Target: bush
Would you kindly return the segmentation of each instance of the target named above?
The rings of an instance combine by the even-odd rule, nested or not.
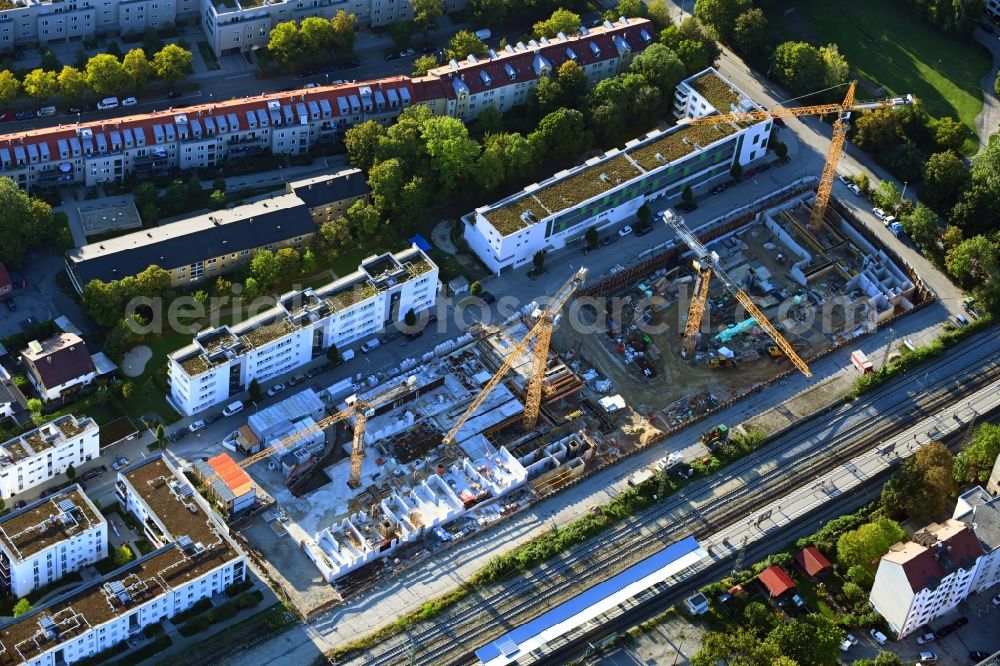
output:
[[[198,601],[190,608],[182,612],[177,614],[171,618],[171,623],[175,625],[180,625],[190,618],[191,618],[204,612],[212,607],[212,603],[210,599],[205,598]]]
[[[233,583],[224,590],[227,597],[232,598],[237,596],[254,586],[253,585],[253,581],[248,578],[239,583]]]
[[[187,622],[178,630],[181,635],[188,637],[205,630],[209,628],[212,623],[204,616],[200,616],[192,619]]]
[[[203,617],[209,624],[214,624],[231,618],[235,616],[239,609],[235,602],[229,601],[207,612]]]
[[[151,638],[162,633],[166,632],[160,623],[149,625],[143,628],[143,635],[148,638]]]
[[[258,590],[253,590],[255,591],[240,595],[237,600],[237,605],[239,609],[252,608],[262,601],[264,596],[262,592]]]

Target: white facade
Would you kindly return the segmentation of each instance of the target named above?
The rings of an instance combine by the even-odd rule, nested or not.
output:
[[[993,497],[981,487],[977,486],[959,497],[953,514],[954,518],[963,522],[973,530],[979,540],[984,552],[977,562],[972,588],[972,593],[984,593],[1000,583],[1000,498]]]
[[[974,589],[976,573],[983,551],[975,534],[962,522],[950,518],[942,524],[931,525],[914,535],[914,541],[894,544],[888,553],[881,558],[869,600],[874,609],[882,615],[897,638],[902,638],[958,606]]]
[[[73,378],[60,384],[50,387],[46,387],[41,385],[34,373],[28,372],[27,377],[43,401],[49,401],[58,399],[64,392],[77,386],[89,386],[97,376],[96,369],[95,370]]]
[[[333,344],[340,350],[382,331],[387,324],[402,321],[410,309],[419,314],[435,306],[439,286],[437,266],[420,250],[414,246],[401,252],[371,257],[363,261],[358,271],[320,288],[288,293],[282,296],[275,307],[243,323],[210,330],[197,336],[192,344],[171,354],[168,363],[171,402],[182,414],[191,415],[223,402],[245,390],[254,379],[262,382],[294,370],[323,354]]]
[[[88,417],[78,418],[72,415],[67,415],[40,427],[0,444],[0,497],[6,499],[35,487],[65,472],[71,464],[78,469],[86,462],[99,456],[99,428],[96,422]]]
[[[107,556],[108,537],[106,520],[77,485],[66,490],[35,502],[0,518],[0,582],[10,595],[21,598],[33,590],[55,582],[67,574],[76,571]]]
[[[464,236],[470,247],[491,270],[497,273],[529,264],[536,252],[558,250],[582,238],[588,228],[603,229],[632,217],[643,203],[663,198],[678,199],[686,186],[701,187],[720,177],[727,177],[734,163],[745,165],[765,155],[772,123],[768,120],[745,127],[728,124],[693,126],[683,122],[665,131],[656,131],[576,167],[556,174],[548,180],[526,187],[523,191],[464,216]],[[675,109],[681,116],[698,117],[715,113],[716,108],[690,86],[709,79],[738,101],[735,107],[741,109],[758,109],[757,105],[712,68],[687,79],[678,88]]]

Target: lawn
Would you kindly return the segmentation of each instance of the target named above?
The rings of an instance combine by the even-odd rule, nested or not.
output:
[[[891,0],[844,0],[837,2],[822,0],[805,0],[795,5],[797,11],[771,16],[772,25],[782,25],[789,37],[824,44],[834,42],[858,75],[883,87],[894,95],[913,94],[933,117],[952,116],[961,121],[975,136],[975,119],[983,107],[983,93],[979,80],[991,70],[991,60],[983,47],[970,37],[964,40],[952,37],[923,22],[900,4]],[[971,155],[978,147],[978,141],[970,137],[962,148]],[[786,5],[776,5],[777,11],[783,11]],[[859,91],[859,100],[867,97]]]

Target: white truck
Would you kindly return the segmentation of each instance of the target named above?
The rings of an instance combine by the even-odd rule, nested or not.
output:
[[[872,362],[867,357],[863,351],[859,350],[854,350],[851,355],[851,363],[863,374],[872,373],[874,370]]]

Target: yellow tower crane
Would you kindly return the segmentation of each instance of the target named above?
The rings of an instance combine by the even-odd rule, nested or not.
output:
[[[798,370],[808,377],[813,375],[803,359],[799,357],[792,345],[787,342],[742,289],[722,270],[717,254],[708,250],[686,224],[683,219],[668,209],[663,214],[665,223],[673,229],[677,235],[695,254],[694,264],[699,270],[699,278],[704,286],[713,273],[726,287],[749,314],[767,333]],[[707,287],[697,288],[689,308],[689,317],[685,327],[685,340],[684,349],[693,351],[697,333],[700,328],[708,293]]]
[[[856,81],[850,83],[846,96],[841,103],[782,108],[768,110],[704,116],[688,120],[692,124],[715,124],[723,122],[732,122],[738,124],[755,123],[772,118],[797,116],[837,114],[837,119],[834,123],[832,137],[810,217],[810,229],[815,234],[819,232],[832,191],[837,165],[839,161],[850,125],[848,121],[852,112],[872,109],[906,106],[916,103],[915,98],[911,95],[855,105],[854,99],[856,86]]]
[[[324,418],[307,427],[295,432],[276,443],[238,462],[239,467],[246,468],[263,459],[272,455],[285,452],[297,443],[314,435],[337,423],[354,417],[353,434],[353,442],[351,454],[351,469],[348,484],[351,488],[359,488],[361,481],[361,470],[365,448],[365,430],[367,421],[377,407],[395,400],[411,391],[416,381],[414,377],[409,377],[403,381],[376,393],[363,400],[354,395],[346,399],[347,408]],[[209,487],[220,476],[216,474],[204,480]]]
[[[582,266],[556,293],[539,315],[536,323],[520,342],[508,351],[507,355],[500,367],[445,436],[443,440],[443,444],[452,444],[458,432],[464,424],[481,405],[503,378],[534,342],[531,359],[531,365],[524,411],[522,421],[526,429],[534,427],[540,412],[542,393],[553,327],[559,312],[585,280],[588,269]]]

